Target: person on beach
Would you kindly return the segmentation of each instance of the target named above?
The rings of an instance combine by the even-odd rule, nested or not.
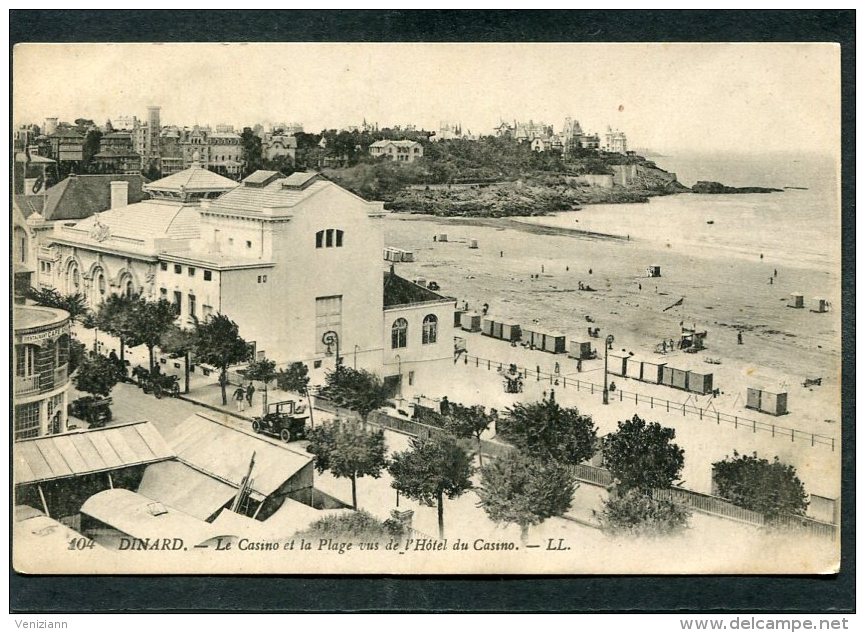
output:
[[[539,365],[536,365],[536,372],[538,377],[540,377],[540,369]]]
[[[580,359],[578,359],[576,365],[576,369],[579,374],[582,370],[582,360]]]
[[[255,388],[251,381],[246,389],[245,395],[248,406],[252,407],[252,400],[255,392]]]
[[[554,366],[554,373],[558,375],[559,373],[560,375],[560,366],[559,362],[556,362]]]
[[[772,285],[773,285],[774,279],[771,275],[769,278],[769,284]]]
[[[243,405],[245,398],[245,391],[242,385],[239,385],[232,395],[236,403],[236,408],[237,412],[243,412]]]
[[[774,277],[776,277],[777,279],[778,273],[777,269],[774,269]]]
[[[638,283],[638,289],[641,293],[642,287],[641,282],[639,285]]]
[[[503,257],[503,251],[500,251],[500,257]]]
[[[764,254],[762,253],[760,253],[760,259],[762,260],[764,258]]]
[[[737,343],[740,345],[744,344],[743,343],[743,335],[741,330],[737,332]]]
[[[433,240],[435,242],[437,242],[437,235],[434,235]]]
[[[671,352],[674,348],[674,342],[672,338],[669,340],[669,344],[668,347]]]
[[[662,352],[665,353],[667,352],[667,345],[666,341],[662,341]]]
[[[543,264],[541,267],[541,273],[544,273],[545,269]]]
[[[588,272],[589,275],[593,274],[593,272],[591,268],[590,269],[589,267]]]

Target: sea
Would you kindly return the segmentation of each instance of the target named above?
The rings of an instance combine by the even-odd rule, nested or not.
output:
[[[841,252],[840,173],[838,162],[831,156],[815,154],[683,154],[652,157],[659,167],[677,174],[680,183],[690,186],[699,180],[717,181],[730,186],[757,186],[783,189],[779,193],[702,195],[689,193],[652,198],[648,203],[587,205],[579,211],[562,212],[552,216],[520,219],[532,223],[616,235],[636,240],[645,240],[692,252],[749,259],[759,258],[760,254],[792,267],[813,269],[836,273],[840,272]]]

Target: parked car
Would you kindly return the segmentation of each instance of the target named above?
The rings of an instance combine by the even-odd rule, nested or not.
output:
[[[67,411],[69,415],[88,422],[91,428],[100,428],[105,426],[112,418],[112,413],[110,409],[112,398],[100,398],[93,396],[85,396],[75,400],[68,405]]]
[[[268,404],[268,414],[253,419],[252,427],[255,432],[279,438],[285,442],[297,441],[306,437],[306,422],[308,418],[306,411],[306,404],[290,400]]]

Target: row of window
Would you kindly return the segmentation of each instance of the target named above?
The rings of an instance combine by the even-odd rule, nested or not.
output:
[[[338,229],[327,229],[316,232],[316,248],[342,247],[344,232]]]
[[[40,271],[41,273],[50,274],[52,271],[52,263],[47,261],[40,261]]]
[[[191,318],[197,318],[197,299],[195,295],[191,293],[187,295],[187,315]],[[179,291],[173,291],[172,303],[178,316],[181,314],[181,309],[183,297],[183,293]],[[202,318],[206,318],[213,313],[212,306],[206,305],[202,305]],[[164,288],[160,288],[160,298],[168,301],[168,291]]]
[[[392,325],[391,332],[392,339],[391,344],[392,349],[406,348],[408,344],[408,332],[409,328],[407,319],[401,318],[397,318]],[[429,314],[423,319],[422,328],[422,344],[433,344],[437,342],[437,338],[438,318],[433,314]]]
[[[203,272],[203,277],[205,281],[212,281],[212,271],[204,269]],[[189,277],[196,277],[196,268],[192,267],[187,267],[187,273]],[[174,264],[174,274],[182,274],[183,266],[179,264]],[[161,262],[160,265],[162,271],[168,271],[168,262]]]

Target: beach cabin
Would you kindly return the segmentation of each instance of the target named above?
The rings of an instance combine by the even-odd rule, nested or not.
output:
[[[619,376],[625,376],[630,355],[624,352],[609,352],[607,358],[608,373]]]
[[[566,353],[566,336],[559,332],[549,332],[545,334],[543,350],[555,354]]]
[[[799,309],[804,308],[804,297],[802,293],[791,293],[787,306],[793,308]]]
[[[423,277],[419,277],[414,280],[414,283],[425,288],[426,288],[427,284],[427,280]]]
[[[473,312],[467,312],[461,315],[461,328],[466,331],[471,332],[477,332],[481,331],[481,315]]]
[[[401,250],[401,261],[404,262],[414,262],[414,258],[413,251]]]
[[[501,335],[502,339],[510,342],[519,341],[521,337],[521,328],[519,324],[507,321],[502,321],[501,326],[502,330]]]
[[[642,380],[649,383],[656,384],[662,384],[663,372],[667,362],[650,359],[641,361],[642,369]]]
[[[640,380],[642,379],[642,361],[638,357],[632,356],[628,359],[626,366],[626,376],[633,379]]]
[[[657,278],[661,277],[661,266],[657,265],[653,265],[646,268],[646,276],[652,278]]]
[[[713,374],[701,371],[692,371],[687,371],[687,390],[693,393],[704,395],[713,391]]]
[[[749,387],[747,390],[746,408],[777,416],[787,414],[787,392],[773,391],[766,389]]]
[[[592,349],[590,341],[580,340],[572,340],[569,343],[569,357],[580,360],[592,359],[593,355]]]
[[[493,337],[493,329],[494,323],[493,319],[485,316],[482,320],[481,329],[482,334],[488,336]]]
[[[454,309],[454,318],[453,327],[461,327],[462,321],[462,316],[468,311],[459,309]]]
[[[669,377],[669,386],[687,391],[688,381],[688,371],[676,368],[665,368],[670,370]],[[668,384],[666,381],[666,374],[663,374],[664,384]]]
[[[439,233],[437,237],[437,241],[440,242],[447,242],[448,240],[448,235],[445,233]]]
[[[814,302],[815,306],[812,312],[824,313],[829,311],[829,303],[827,299],[819,297],[815,297]]]
[[[498,320],[494,320],[492,326],[492,338],[503,339],[503,331],[502,322]]]
[[[478,240],[472,237],[469,241],[469,248],[472,249],[478,249]]]

